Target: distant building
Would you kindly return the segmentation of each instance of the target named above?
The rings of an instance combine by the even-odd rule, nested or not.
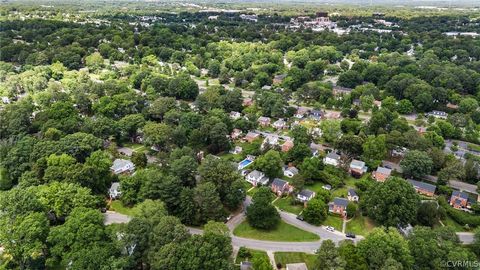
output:
[[[293,167],[285,167],[283,171],[285,177],[286,176],[288,177],[291,178],[298,174],[299,172],[297,168],[292,166]]]
[[[253,266],[252,262],[244,261],[243,260],[240,264],[240,270],[253,270]]]
[[[314,197],[315,197],[316,193],[312,191],[307,189],[304,189],[298,193],[297,196],[297,200],[301,202],[306,202],[310,200]]]
[[[272,183],[271,186],[271,191],[278,195],[276,196],[281,196],[287,194],[289,194],[293,189],[289,184],[287,181],[277,178],[275,178]]]
[[[269,180],[265,175],[264,173],[260,171],[255,170],[251,172],[245,177],[246,181],[250,183],[254,186],[256,186],[259,184],[263,185],[267,185],[267,184]]]
[[[241,19],[252,22],[257,22],[258,20],[258,16],[255,14],[252,15],[248,14],[241,14],[240,17]]]
[[[240,118],[241,118],[241,113],[239,112],[233,111],[231,112],[230,113],[230,118],[234,120],[236,120]]]
[[[130,173],[134,171],[135,170],[135,166],[130,160],[120,159],[115,159],[112,166],[110,168],[113,173],[116,174]]]
[[[434,110],[426,114],[428,116],[432,116],[436,118],[447,119],[448,115],[446,112],[442,111],[440,111]]]
[[[453,191],[449,202],[452,207],[459,209],[468,207],[468,194],[464,192],[458,191]]]
[[[233,129],[233,130],[230,136],[232,140],[233,139],[234,140],[239,138],[242,133],[243,132],[239,129]]]
[[[350,201],[357,202],[359,201],[359,197],[355,190],[353,189],[349,189],[347,193],[347,199]]]
[[[333,151],[329,153],[328,153],[324,159],[323,160],[324,163],[329,165],[336,166],[336,167],[340,165],[340,155],[339,155]]]
[[[435,195],[434,194],[436,190],[436,186],[431,184],[414,180],[410,179],[407,181],[413,186],[417,193],[427,196],[431,197]]]
[[[324,113],[320,110],[313,110],[311,111],[310,112],[310,118],[311,118],[315,120],[320,120],[324,115]]]
[[[244,149],[240,146],[235,146],[231,151],[230,149],[229,153],[234,154],[240,154],[243,150]]]
[[[259,117],[257,121],[258,121],[259,125],[263,126],[264,127],[269,126],[271,122],[271,119],[268,117],[260,116],[262,117]]]
[[[244,106],[249,106],[253,105],[253,100],[250,98],[244,98],[242,104]]]
[[[391,172],[392,170],[388,168],[384,167],[379,167],[372,173],[372,177],[376,180],[380,182],[384,182],[389,176],[390,178]]]
[[[218,20],[218,15],[214,16],[210,16],[209,15],[208,20]]]
[[[113,182],[109,190],[109,195],[110,199],[118,199],[121,195],[120,187],[120,183],[118,182]]]
[[[283,129],[287,128],[287,124],[285,120],[281,119],[279,119],[273,123],[273,127],[275,127],[277,129]]]
[[[358,160],[352,160],[351,164],[350,162],[349,170],[350,174],[355,177],[360,177],[365,173],[367,172],[368,168],[365,164],[365,162]]]
[[[254,141],[255,140],[260,137],[260,134],[253,132],[248,132],[244,138],[244,140],[250,143]]]
[[[299,107],[296,112],[294,116],[295,117],[301,119],[307,114],[309,110],[308,109],[303,107]]]
[[[282,144],[281,149],[282,152],[288,152],[292,147],[293,149],[294,144],[295,143],[291,140],[287,140]]]
[[[333,201],[329,203],[329,212],[341,215],[342,217],[346,217],[346,212],[347,206],[349,202],[347,199],[343,198],[336,197]]]

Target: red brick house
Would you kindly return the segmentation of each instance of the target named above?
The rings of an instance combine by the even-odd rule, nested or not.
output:
[[[449,202],[451,206],[457,209],[466,208],[468,205],[468,194],[464,192],[457,191],[453,191]]]
[[[372,173],[372,177],[379,182],[384,182],[389,176],[390,178],[391,173],[391,169],[383,167],[379,167]]]
[[[436,190],[436,186],[434,185],[423,182],[412,180],[411,179],[407,181],[415,188],[415,189],[417,193],[421,194],[426,196],[433,197]]]
[[[346,210],[349,202],[347,199],[343,198],[336,197],[333,201],[329,203],[329,212],[341,215],[342,217],[346,217],[347,214]]]
[[[278,196],[280,196],[291,193],[293,191],[293,187],[289,185],[289,183],[288,182],[278,178],[275,178],[272,183],[271,186],[271,190]]]
[[[281,147],[282,152],[288,152],[292,147],[293,149],[294,144],[293,141],[289,140],[288,140],[284,142]]]

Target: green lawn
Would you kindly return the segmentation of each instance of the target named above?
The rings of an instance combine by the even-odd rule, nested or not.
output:
[[[305,185],[304,188],[307,189],[308,189],[315,192],[320,192],[318,191],[323,190],[322,186],[326,184],[322,182],[316,182],[310,185]]]
[[[286,264],[295,263],[302,263],[302,262],[306,263],[308,269],[314,269],[314,264],[316,259],[316,255],[312,254],[308,254],[300,252],[275,252],[274,255],[275,261],[276,263],[280,263],[284,268]]]
[[[357,214],[357,216],[352,220],[347,223],[346,228],[346,232],[350,232],[356,234],[366,236],[375,226],[374,221],[367,217]]]
[[[247,189],[247,195],[253,197],[253,196],[258,190],[257,186],[256,188],[255,186],[252,190],[251,188],[251,187]]]
[[[122,205],[121,201],[117,200],[115,200],[110,204],[110,208],[109,210],[117,212],[125,215],[132,216],[133,216],[135,212],[135,208],[133,207],[134,208],[127,207]]]
[[[348,188],[346,187],[340,187],[342,188],[337,188],[332,190],[332,194],[334,198],[335,197],[346,198],[347,196]]]
[[[247,247],[247,249],[250,253],[253,256],[250,258],[246,258],[238,256],[236,258],[235,262],[236,264],[240,264],[243,261],[252,261],[253,258],[258,257],[266,257],[268,261],[269,259],[267,253],[264,251],[252,249],[248,249]]]
[[[129,143],[124,143],[123,146],[126,147],[130,148],[136,152],[144,152],[148,150],[148,148],[142,144],[133,143],[127,142]]]
[[[295,199],[291,196],[287,196],[289,197],[279,198],[279,199],[275,201],[274,205],[278,207],[280,209],[284,211],[292,213],[298,215],[303,209],[303,204],[297,204],[299,203],[293,204],[291,204],[295,202]]]
[[[331,226],[335,228],[336,230],[341,231],[342,231],[342,228],[343,220],[340,216],[336,216],[329,214],[327,217],[327,218],[323,223],[322,225],[329,226]]]
[[[247,221],[244,221],[234,229],[233,234],[240,237],[262,240],[273,241],[298,242],[316,241],[320,239],[317,235],[303,230],[294,226],[288,224],[282,221],[281,220],[276,229],[268,231],[259,230],[251,227]]]
[[[445,226],[449,226],[453,227],[456,232],[464,232],[465,230],[465,229],[462,225],[458,223],[454,220],[447,214],[445,219],[442,220],[442,222]]]

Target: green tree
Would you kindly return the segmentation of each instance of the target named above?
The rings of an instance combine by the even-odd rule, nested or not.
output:
[[[410,253],[407,241],[398,233],[396,229],[392,228],[387,231],[383,228],[376,228],[368,234],[363,241],[360,241],[358,245],[358,251],[361,256],[366,259],[367,263],[369,269],[382,269],[388,259],[393,258],[401,264],[404,269],[410,269],[412,266],[414,261]]]
[[[438,207],[438,204],[434,202],[422,202],[419,206],[417,213],[417,222],[422,225],[432,227],[436,224],[437,224],[441,216],[440,210],[438,210],[442,207]]]
[[[410,150],[412,151],[408,151],[404,158],[400,163],[402,169],[404,174],[408,177],[420,178],[430,173],[432,169],[433,165],[433,161],[428,155],[428,154],[422,151],[414,150]]]
[[[194,190],[194,200],[198,210],[198,216],[200,225],[210,220],[217,221],[221,221],[225,215],[225,211],[221,202],[217,191],[215,185],[211,182],[203,182],[198,185]]]
[[[322,130],[323,134],[323,138],[328,142],[333,142],[340,136],[341,132],[341,128],[340,121],[334,120],[325,120],[320,122],[320,129]]]
[[[416,219],[417,211],[420,200],[416,192],[410,183],[401,178],[395,177],[390,177],[388,181],[374,186],[368,190],[364,197],[364,209],[367,209],[368,215],[378,223],[385,226],[397,227],[398,226],[405,226],[411,223]]]
[[[363,157],[368,166],[373,168],[379,166],[382,160],[386,157],[387,153],[386,135],[382,134],[377,136],[371,136],[373,135],[368,136],[363,146]]]
[[[260,187],[258,191],[254,194],[252,200],[252,204],[247,207],[246,213],[247,219],[250,225],[255,228],[265,230],[270,230],[276,227],[280,221],[280,217],[275,207],[271,203],[273,196],[269,188],[267,187]]]
[[[363,82],[363,78],[361,74],[357,71],[353,70],[349,70],[339,75],[338,84],[341,86],[352,88],[356,87],[356,86],[361,84]]]
[[[271,178],[277,177],[281,175],[282,173],[283,162],[281,158],[280,153],[274,150],[269,150],[267,153],[257,158],[254,163],[256,168],[261,171],[265,173],[265,175]]]
[[[307,206],[304,210],[302,214],[305,220],[309,223],[316,225],[320,225],[327,218],[328,212],[328,207],[326,203],[320,198],[314,198],[308,202]]]
[[[359,254],[357,246],[351,241],[349,240],[344,240],[339,243],[338,252],[340,256],[345,262],[345,270],[367,270],[368,268],[365,258],[364,258]]]
[[[471,113],[477,110],[479,106],[478,102],[476,99],[469,97],[462,99],[459,105],[459,111],[463,113]]]
[[[323,161],[316,157],[311,157],[313,158],[305,158],[301,165],[299,167],[302,176],[306,179],[314,181],[317,180],[321,179],[321,170],[323,170],[324,166]]]
[[[134,164],[136,168],[145,168],[147,164],[147,158],[146,154],[142,152],[137,152],[135,151],[132,153],[131,160]]]
[[[328,239],[323,241],[320,247],[317,251],[317,257],[315,263],[315,269],[326,269],[331,270],[340,269],[344,269],[346,263],[340,255],[337,248],[332,240]]]

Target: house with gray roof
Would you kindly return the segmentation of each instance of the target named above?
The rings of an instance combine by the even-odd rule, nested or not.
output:
[[[347,199],[343,198],[336,197],[333,201],[329,203],[329,212],[341,215],[342,217],[346,217],[346,212],[347,206],[349,202]]]
[[[348,189],[347,195],[347,199],[350,201],[358,202],[359,198],[359,197],[355,190],[350,188],[351,189]]]
[[[297,168],[293,166],[290,167],[286,166],[283,169],[283,171],[284,175],[290,178],[291,178],[298,174],[299,172]]]
[[[271,188],[272,192],[273,192],[279,196],[281,196],[285,194],[288,194],[293,191],[293,187],[289,185],[290,184],[286,181],[278,178],[275,178],[272,183],[271,186]]]
[[[246,181],[250,183],[254,186],[257,186],[258,184],[265,185],[267,184],[269,180],[262,171],[255,170],[251,172],[245,177]]]
[[[388,168],[384,167],[377,167],[376,171],[372,172],[372,177],[376,180],[380,182],[384,182],[389,176],[390,178],[391,172],[392,170]]]
[[[435,195],[434,194],[436,190],[436,186],[431,184],[419,181],[413,180],[414,179],[409,179],[408,182],[413,186],[417,193],[427,196],[431,197]]]
[[[120,183],[118,182],[113,182],[111,185],[110,189],[109,187],[109,196],[111,200],[116,199],[120,197],[121,196]]]
[[[310,200],[314,197],[315,197],[316,193],[313,191],[306,189],[304,189],[298,193],[297,196],[297,200],[301,202],[306,202]]]
[[[323,160],[324,163],[330,165],[338,167],[340,163],[340,155],[333,151],[329,153],[328,153]]]
[[[367,172],[368,168],[363,161],[353,159],[349,167],[349,172],[355,177],[360,177],[365,173]]]
[[[454,190],[449,201],[450,205],[455,208],[459,209],[466,208],[469,206],[469,200],[468,202],[469,197],[467,193],[460,191],[458,191]]]
[[[113,173],[119,175],[117,174],[132,173],[135,169],[135,165],[130,160],[120,159],[115,159],[112,166],[110,168]]]

